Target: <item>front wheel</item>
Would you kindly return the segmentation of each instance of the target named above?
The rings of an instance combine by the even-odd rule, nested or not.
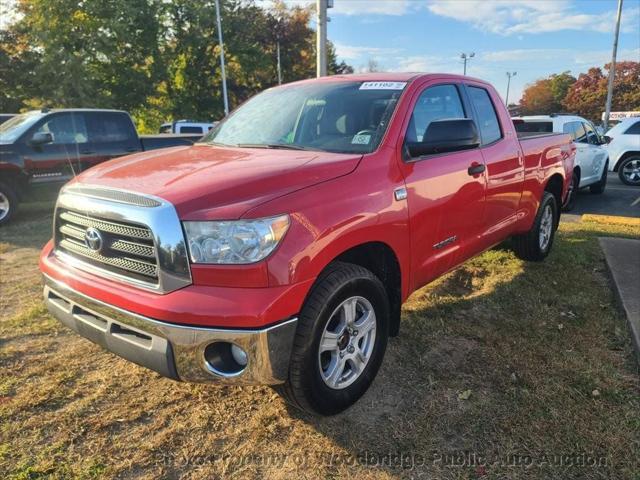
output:
[[[513,244],[514,250],[517,256],[525,260],[534,261],[540,261],[544,260],[551,250],[558,221],[558,210],[555,197],[550,193],[545,191],[532,227],[529,232],[519,235],[513,237]]]
[[[389,303],[384,287],[378,278],[367,269],[353,264],[336,262],[327,269],[314,286],[300,313],[299,321],[291,357],[288,381],[276,389],[293,405],[312,414],[331,415],[341,412],[357,401],[366,391],[375,377],[383,359],[388,338]]]
[[[627,158],[621,162],[618,168],[618,174],[621,181],[627,185],[634,186],[640,186],[640,156],[633,156]]]

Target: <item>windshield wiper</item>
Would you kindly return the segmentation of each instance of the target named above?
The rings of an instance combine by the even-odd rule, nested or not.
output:
[[[290,144],[281,144],[277,143],[271,144],[257,144],[244,143],[235,145],[236,147],[245,148],[253,148],[276,149],[303,150],[307,150],[318,151],[315,149],[298,145]]]

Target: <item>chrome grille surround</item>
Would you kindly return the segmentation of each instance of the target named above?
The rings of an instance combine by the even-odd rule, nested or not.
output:
[[[119,200],[110,200],[109,190],[101,187],[102,197],[87,195],[87,186],[72,186],[63,189],[58,198],[54,220],[54,253],[59,260],[72,267],[98,276],[115,280],[157,293],[168,293],[192,283],[190,270],[182,227],[173,205],[160,198],[116,190]],[[94,228],[105,234],[106,251],[95,251],[88,248],[84,240],[86,228]],[[135,203],[123,203],[124,198],[135,198]],[[141,198],[148,198],[149,202],[142,202]]]

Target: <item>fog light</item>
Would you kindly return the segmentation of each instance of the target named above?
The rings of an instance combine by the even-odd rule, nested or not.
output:
[[[248,361],[246,352],[236,345],[232,343],[231,348],[231,353],[233,358],[238,364],[242,366],[246,366]]]
[[[247,365],[248,359],[246,352],[241,348],[229,342],[215,342],[210,344],[205,348],[204,353],[205,365],[209,371],[219,376],[230,377],[236,376],[242,373]]]

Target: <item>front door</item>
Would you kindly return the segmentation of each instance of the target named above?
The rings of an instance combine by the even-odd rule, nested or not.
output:
[[[88,135],[84,117],[82,114],[67,112],[57,112],[50,115],[35,125],[27,137],[25,149],[25,167],[29,174],[31,183],[58,181],[67,181],[82,170],[83,164],[91,159],[93,152],[89,150]],[[28,141],[36,133],[51,133],[53,140],[50,144],[34,145]]]
[[[404,150],[401,166],[405,180],[410,218],[412,265],[414,288],[418,288],[459,264],[471,255],[483,222],[485,187],[484,173],[469,175],[469,166],[483,166],[481,151],[477,149],[413,158]],[[464,106],[458,85],[444,84],[425,87],[414,99],[410,117],[406,122],[405,142],[421,141],[428,126],[432,121],[459,118],[472,118],[469,109]]]

